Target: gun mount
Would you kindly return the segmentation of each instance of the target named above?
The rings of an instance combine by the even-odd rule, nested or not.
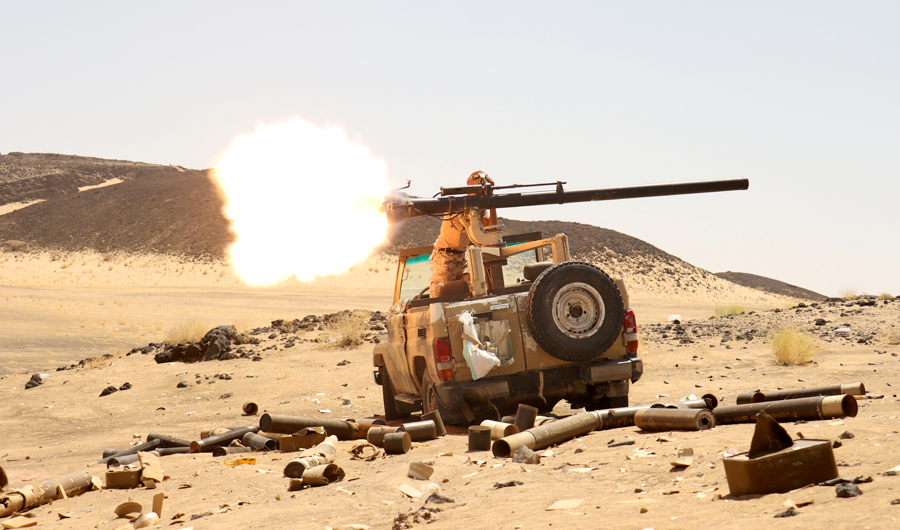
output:
[[[479,210],[528,206],[612,200],[743,190],[749,189],[749,179],[741,179],[706,181],[578,190],[563,190],[563,182],[525,185],[495,186],[488,184],[441,189],[440,197],[428,198],[412,198],[400,193],[387,197],[382,207],[391,223],[410,218],[425,215],[439,216],[452,215],[462,215],[471,240],[481,246],[496,246],[502,243],[502,225],[483,227],[479,221]],[[556,187],[555,191],[543,192],[493,194],[495,190],[514,188],[551,185]]]

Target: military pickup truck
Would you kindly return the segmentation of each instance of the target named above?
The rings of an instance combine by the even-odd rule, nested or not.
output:
[[[400,251],[392,306],[387,319],[387,342],[376,345],[374,353],[375,379],[382,386],[386,418],[396,419],[414,411],[440,411],[444,423],[462,423],[514,414],[519,402],[547,411],[564,398],[575,408],[599,409],[628,406],[629,383],[639,380],[644,368],[637,354],[638,343],[635,313],[630,308],[625,283],[621,278],[614,280],[598,268],[585,262],[571,261],[565,234],[542,240],[539,233],[505,237],[503,248],[471,247],[467,251],[474,294],[464,281],[452,282],[434,297],[427,293],[431,276],[430,246]],[[466,342],[493,353],[501,362],[477,380],[464,353]],[[464,332],[463,314],[469,317],[477,337]]]
[[[381,206],[392,223],[424,214],[464,223],[471,244],[465,251],[470,283],[460,280],[439,284],[438,292],[430,292],[432,246],[400,250],[392,304],[387,321],[387,340],[374,348],[375,381],[382,386],[386,419],[393,420],[419,410],[425,413],[439,410],[444,423],[466,423],[513,414],[521,402],[547,412],[564,398],[574,407],[592,410],[628,406],[629,385],[639,380],[644,368],[638,355],[637,325],[623,278],[612,279],[594,264],[571,260],[567,237],[561,234],[546,239],[539,233],[505,236],[502,225],[484,226],[483,213],[487,209],[713,192],[748,189],[749,180],[741,179],[565,191],[562,182],[495,187],[489,178],[478,185],[443,189],[432,198],[413,198],[397,191]],[[554,191],[493,194],[495,190],[555,185]]]

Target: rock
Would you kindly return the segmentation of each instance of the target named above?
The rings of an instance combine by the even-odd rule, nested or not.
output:
[[[195,343],[184,343],[173,346],[169,346],[161,352],[157,353],[154,358],[157,363],[180,362],[185,362],[189,363],[198,362],[201,358],[201,350],[199,345]]]
[[[230,350],[231,343],[230,336],[236,336],[236,329],[232,326],[220,326],[209,330],[200,342],[200,348],[203,353],[201,361],[219,360],[226,351]]]
[[[246,334],[241,333],[236,335],[232,338],[232,343],[236,345],[251,344],[257,345],[261,342],[258,338],[252,337]]]
[[[774,517],[777,518],[782,518],[795,516],[800,514],[800,512],[794,508],[792,507],[791,507],[786,510],[775,515]]]
[[[493,488],[495,489],[499,489],[509,487],[519,486],[523,485],[523,482],[515,480],[507,482],[501,483],[494,483]]]
[[[187,388],[188,386],[188,385],[187,381],[181,381],[177,384],[177,388]]]
[[[526,464],[540,464],[540,456],[523,444],[515,452],[512,458],[512,462]]]
[[[439,493],[432,493],[428,498],[425,503],[428,504],[428,503],[439,504],[455,503],[455,500],[442,495]]]
[[[856,438],[854,434],[848,431],[844,431],[843,433],[839,435],[839,439],[851,439]]]
[[[103,397],[107,395],[111,394],[119,390],[114,386],[107,386],[101,393],[99,397]]]
[[[128,390],[132,388],[132,385],[129,383],[131,382],[124,382],[118,389],[118,390],[123,391]]]
[[[835,486],[836,492],[837,497],[842,498],[849,498],[858,496],[862,495],[862,491],[858,487],[858,486],[852,483],[842,483]]]
[[[29,389],[43,384],[43,377],[38,373],[34,373],[25,385],[25,389]]]

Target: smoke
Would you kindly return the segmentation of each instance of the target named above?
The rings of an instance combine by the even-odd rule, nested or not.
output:
[[[251,285],[265,285],[280,282],[293,276],[304,281],[320,276],[339,273],[366,259],[387,238],[387,220],[378,210],[384,197],[389,191],[385,161],[371,154],[366,147],[351,142],[339,127],[333,126],[322,129],[298,119],[286,123],[259,126],[254,134],[237,137],[218,163],[214,178],[225,198],[225,215],[231,222],[237,239],[228,251],[229,260],[241,279]]]

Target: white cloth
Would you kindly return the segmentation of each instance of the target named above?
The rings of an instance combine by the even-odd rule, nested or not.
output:
[[[475,329],[473,315],[469,312],[464,312],[458,317],[462,327],[463,343],[464,345],[463,354],[474,380],[483,377],[493,369],[501,364],[500,359],[492,353],[483,349],[483,345],[477,341],[477,333]]]

